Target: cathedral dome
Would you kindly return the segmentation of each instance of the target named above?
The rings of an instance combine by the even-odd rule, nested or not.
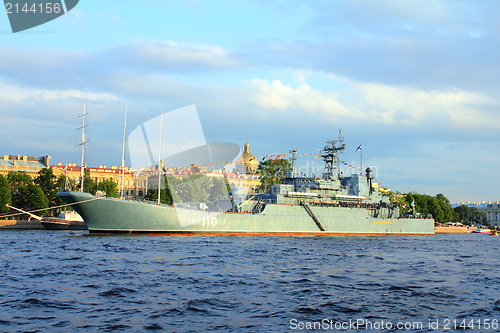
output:
[[[259,164],[255,156],[251,153],[250,154],[250,149],[248,141],[247,140],[244,147],[244,151],[241,156],[242,158],[243,163],[237,166],[239,167],[237,171],[241,172],[250,173],[254,173],[257,171],[258,165]]]

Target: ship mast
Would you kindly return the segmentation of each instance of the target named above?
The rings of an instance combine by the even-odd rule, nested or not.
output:
[[[337,172],[337,176],[339,180],[341,177],[339,160],[338,155],[344,151],[346,146],[343,141],[344,139],[342,135],[341,130],[339,130],[339,136],[337,140],[332,140],[327,142],[328,144],[324,147],[322,152],[322,156],[325,162],[325,167],[323,175],[323,179],[329,179],[333,178],[335,169]]]
[[[292,163],[292,169],[291,178],[295,178],[295,162],[297,158],[296,155],[298,152],[298,148],[295,148],[295,150],[292,146],[292,149],[290,149],[289,153],[293,155],[292,156],[290,159]]]
[[[83,192],[84,176],[84,153],[85,143],[88,142],[85,138],[85,129],[86,125],[85,124],[86,108],[86,101],[84,101],[84,106],[83,115],[80,117],[83,117],[82,128],[81,126],[82,131],[81,142],[82,149],[81,160],[81,183],[80,192]]]
[[[161,113],[160,128],[159,146],[158,159],[158,205],[160,204],[160,200],[161,194],[160,196],[161,180],[161,176],[162,172],[161,167],[161,155],[162,141],[162,137],[163,117],[163,108]]]
[[[125,151],[126,133],[127,113],[128,109],[128,105],[126,105],[125,115],[124,126],[123,140],[122,153],[122,170],[121,189],[121,193],[120,198],[123,199],[124,195],[123,196],[124,190],[124,172],[125,165]]]

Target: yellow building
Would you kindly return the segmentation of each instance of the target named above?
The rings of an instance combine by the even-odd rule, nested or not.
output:
[[[30,177],[34,179],[38,176],[38,172],[43,169],[49,167],[50,157],[51,156],[47,155],[40,157],[17,155],[3,155],[3,157],[0,161],[0,175],[6,176],[10,172],[26,172]]]
[[[98,184],[104,180],[109,179],[116,183],[118,191],[120,194],[122,181],[122,168],[114,165],[107,169],[106,165],[100,165],[97,167],[87,167],[85,168],[89,173],[90,178],[94,180]],[[55,176],[66,175],[75,184],[79,184],[81,173],[81,168],[74,163],[70,163],[67,165],[62,165],[62,163],[57,163],[57,165],[52,165],[51,167]],[[123,179],[124,181],[124,196],[136,196],[139,192],[136,187],[134,175],[130,167],[125,167]],[[73,190],[77,190],[74,187]]]

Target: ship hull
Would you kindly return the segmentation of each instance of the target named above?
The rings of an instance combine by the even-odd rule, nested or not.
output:
[[[57,195],[73,207],[83,218],[91,234],[106,234],[119,233],[142,234],[169,234],[192,235],[196,234],[213,235],[434,235],[434,219],[380,218],[373,217],[368,209],[353,207],[328,207],[279,204],[267,204],[260,213],[250,213],[216,212],[186,209],[163,205],[157,205],[138,202],[92,196],[88,193],[72,192],[62,192]]]

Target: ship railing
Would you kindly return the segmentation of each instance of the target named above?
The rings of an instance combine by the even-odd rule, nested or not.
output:
[[[261,202],[267,204],[275,204],[277,203],[277,199],[267,198],[263,198],[259,199],[260,201]]]
[[[255,205],[252,210],[252,214],[256,214],[260,213],[264,210],[265,206],[265,204],[264,199],[259,199]]]

